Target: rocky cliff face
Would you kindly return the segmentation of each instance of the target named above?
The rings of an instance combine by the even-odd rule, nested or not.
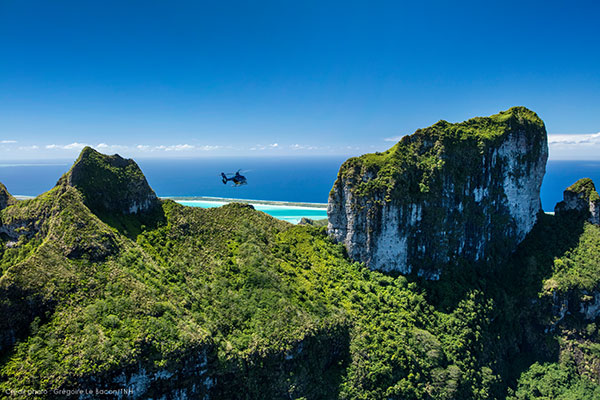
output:
[[[441,121],[404,138],[388,151],[349,159],[343,164],[330,194],[328,207],[329,233],[346,247],[350,256],[374,269],[410,273],[414,271],[429,278],[437,278],[445,264],[462,259],[471,262],[507,256],[533,227],[541,207],[539,194],[548,154],[545,125],[536,114],[521,106],[486,118],[476,118],[456,124]]]
[[[576,212],[584,215],[589,222],[596,225],[600,225],[600,196],[596,190],[594,183],[590,178],[584,178],[579,180],[569,187],[563,193],[563,200],[555,205],[555,213],[559,216],[569,212]]]
[[[16,201],[13,196],[9,193],[5,186],[1,183],[0,184],[0,210],[1,210],[12,204],[16,202]]]
[[[118,155],[109,156],[100,153],[87,146],[82,151],[72,168],[57,183],[75,187],[83,196],[85,204],[95,213],[113,213],[132,214],[148,212],[159,207],[159,200],[154,192],[150,187],[138,165],[132,159],[125,159]]]
[[[0,211],[11,205],[15,203],[16,201],[12,195],[8,191],[4,185],[0,182]],[[7,231],[8,229],[4,225],[2,216],[0,214],[0,240],[8,238]]]

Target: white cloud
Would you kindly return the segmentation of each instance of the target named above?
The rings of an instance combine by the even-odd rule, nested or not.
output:
[[[600,132],[593,134],[549,134],[548,137],[550,159],[561,160],[596,160],[600,159]]]
[[[214,145],[209,145],[199,146],[188,144],[164,145],[156,145],[154,146],[148,145],[139,144],[135,146],[136,150],[147,152],[172,152],[191,151],[195,150],[202,151],[212,151],[223,148],[222,146]]]
[[[141,151],[155,151],[174,152],[198,150],[205,151],[209,151],[221,148],[221,146],[197,146],[189,144],[159,145],[154,146],[138,144],[134,146],[135,149]],[[75,142],[67,145],[54,144],[46,145],[45,149],[74,150],[80,150],[88,144]],[[94,146],[97,150],[105,152],[110,151],[121,151],[130,149],[130,146],[109,144],[103,142]]]
[[[197,148],[204,151],[211,151],[216,150],[222,148],[222,146],[214,145],[204,145],[206,146],[201,146]]]
[[[552,134],[548,135],[548,139],[549,145],[562,145],[585,144],[600,144],[600,132],[593,134]]]
[[[194,150],[195,146],[194,145],[184,144],[176,144],[178,145],[174,145],[164,146],[166,145],[155,146],[156,151],[157,150],[169,151],[185,151]]]
[[[59,145],[55,144],[45,145],[46,149],[54,149],[71,150],[75,149],[76,150],[80,150],[84,148],[87,144],[75,142],[65,145]]]
[[[129,148],[128,146],[122,145],[114,145],[104,143],[100,143],[94,147],[97,148],[95,149],[106,152],[121,151],[128,150]]]
[[[404,135],[397,136],[385,138],[382,140],[389,142],[397,142],[403,138],[406,134]]]
[[[20,150],[27,151],[34,150],[38,150],[40,147],[36,145],[32,145],[30,146],[19,146],[18,149]]]
[[[70,150],[73,149],[79,150],[83,149],[86,145],[86,144],[75,142],[72,143],[64,146],[64,149]]]
[[[316,146],[304,145],[298,144],[294,144],[289,147],[293,150],[316,150],[320,148]]]
[[[0,144],[13,144],[18,142],[15,140],[0,140]]]
[[[64,145],[60,144],[50,144],[45,146],[46,149],[59,150],[73,150],[80,151],[85,147],[90,145],[84,143],[75,142],[68,144]],[[104,152],[122,151],[128,149],[128,146],[122,145],[113,145],[105,143],[100,143],[95,146],[91,145],[98,150]]]
[[[254,151],[259,150],[261,151],[269,149],[271,150],[279,148],[279,144],[277,143],[271,143],[273,144],[265,145],[261,144],[257,144],[251,147],[249,150]]]

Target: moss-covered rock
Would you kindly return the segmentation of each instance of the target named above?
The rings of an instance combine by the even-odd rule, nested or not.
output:
[[[66,185],[75,187],[82,195],[85,203],[94,213],[103,215],[108,214],[132,214],[149,213],[160,207],[159,199],[147,183],[146,179],[138,165],[131,159],[125,159],[118,155],[109,156],[100,153],[89,147],[85,147],[72,167],[59,181],[57,185]]]
[[[406,137],[386,152],[365,155],[347,160],[341,167],[336,181],[330,194],[328,207],[329,231],[338,242],[344,243],[351,257],[376,269],[408,273],[412,271],[434,278],[438,276],[444,265],[462,259],[470,262],[505,258],[533,227],[541,207],[539,193],[548,153],[546,131],[542,120],[533,112],[523,107],[515,107],[487,118],[477,118],[454,124],[442,121]]]
[[[590,178],[582,178],[566,189],[563,193],[563,200],[555,205],[555,212],[558,216],[570,214],[577,214],[584,217],[591,223],[596,225],[600,225],[600,196],[596,190],[594,183]]]

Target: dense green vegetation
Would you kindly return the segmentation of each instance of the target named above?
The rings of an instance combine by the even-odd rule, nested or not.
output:
[[[446,398],[461,393],[468,398],[475,388],[483,399],[495,378],[489,367],[479,371],[472,368],[476,355],[465,350],[481,348],[476,342],[482,327],[472,323],[486,324],[486,304],[476,292],[469,295],[452,314],[439,314],[427,302],[423,293],[405,279],[388,277],[345,260],[342,246],[332,244],[322,228],[291,226],[239,204],[208,210],[186,208],[169,201],[162,205],[168,222],[161,227],[141,233],[134,242],[121,236],[118,250],[104,262],[81,259],[69,261],[50,280],[58,285],[52,294],[57,306],[44,315],[32,316],[27,334],[4,356],[2,388],[48,389],[73,386],[78,382],[144,361],[149,369],[176,368],[193,349],[205,349],[214,355],[213,372],[224,380],[233,375],[235,384],[245,386],[251,398],[268,392],[278,396],[286,390],[300,397],[378,398],[386,396]],[[19,255],[14,247],[5,256],[10,265],[2,279],[4,286],[18,279],[24,268],[56,270],[61,263],[57,249],[49,248],[55,258],[48,265],[33,256],[49,244],[30,241],[31,252]],[[296,383],[290,385],[289,376],[266,386],[256,384],[277,372],[256,366],[287,358]],[[48,285],[48,278],[36,275],[37,285]],[[231,395],[225,385],[214,390],[224,396]],[[45,200],[59,195],[56,189]]]
[[[596,190],[595,186],[593,182],[590,178],[582,178],[566,189],[568,191],[583,195],[583,198],[590,201],[596,201],[600,200],[600,196]]]
[[[554,260],[553,272],[552,276],[545,281],[545,290],[550,293],[555,292],[566,293],[573,290],[585,291],[590,292],[600,288],[600,227],[589,223],[585,223],[583,231],[575,247],[565,252],[561,257]]]
[[[524,373],[519,380],[517,390],[507,399],[514,400],[543,400],[547,399],[560,400],[592,400],[600,398],[600,385],[594,383],[587,377],[578,374],[575,363],[570,359],[560,363],[543,364],[535,363]]]
[[[156,398],[180,390],[211,398],[376,399],[589,399],[599,397],[600,348],[597,321],[583,319],[578,305],[594,302],[593,292],[599,290],[600,229],[581,219],[540,215],[538,224],[509,260],[503,257],[478,265],[463,262],[446,271],[439,281],[382,274],[348,259],[343,246],[333,243],[322,226],[293,226],[239,203],[213,209],[187,208],[170,201],[161,202],[159,209],[130,215],[90,210],[82,193],[63,179],[57,187],[35,199],[17,202],[0,211],[0,315],[0,393],[15,390],[47,390],[40,398],[58,398],[53,389],[135,387],[139,396]],[[568,298],[570,314],[561,319],[555,311]],[[12,398],[29,398],[25,393],[13,393]]]

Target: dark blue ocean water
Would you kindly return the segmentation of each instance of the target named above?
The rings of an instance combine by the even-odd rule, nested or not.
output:
[[[281,201],[326,203],[338,170],[345,157],[313,157],[309,158],[226,158],[167,160],[137,160],[150,184],[159,196],[202,196]],[[72,160],[67,161],[48,161],[24,165],[18,162],[0,161],[0,182],[4,183],[11,193],[19,195],[37,195],[53,187],[60,176],[69,169]],[[584,177],[590,177],[600,188],[600,161],[549,161],[541,193],[543,208],[547,211],[552,211],[556,202],[561,201],[563,190],[578,179]],[[220,172],[234,172],[240,168],[248,179],[248,185],[237,187],[222,184],[220,176]]]
[[[141,160],[139,163],[151,185],[159,196],[203,196],[248,199],[323,203],[327,202],[329,192],[336,178],[338,170],[345,157],[326,158],[322,157],[306,158],[238,158],[234,159],[224,158],[167,161],[161,160]],[[233,173],[239,169],[247,178],[248,184],[235,188],[231,183],[222,184],[220,172]]]
[[[569,186],[581,178],[591,178],[599,191],[600,189],[600,161],[549,161],[547,165],[546,172],[541,190],[541,194],[542,206],[545,211],[553,211],[555,204],[563,199],[562,192]]]
[[[165,160],[165,159],[136,159],[149,183],[159,196],[202,196],[247,199],[303,202],[326,203],[329,192],[336,178],[338,169],[346,157],[314,157],[294,158],[218,158]],[[73,161],[47,161],[22,165],[15,161],[0,161],[0,181],[6,185],[10,193],[21,195],[37,195],[53,187],[61,175],[68,170]],[[220,172],[233,173],[239,169],[248,178],[248,184],[240,187],[222,183]]]

